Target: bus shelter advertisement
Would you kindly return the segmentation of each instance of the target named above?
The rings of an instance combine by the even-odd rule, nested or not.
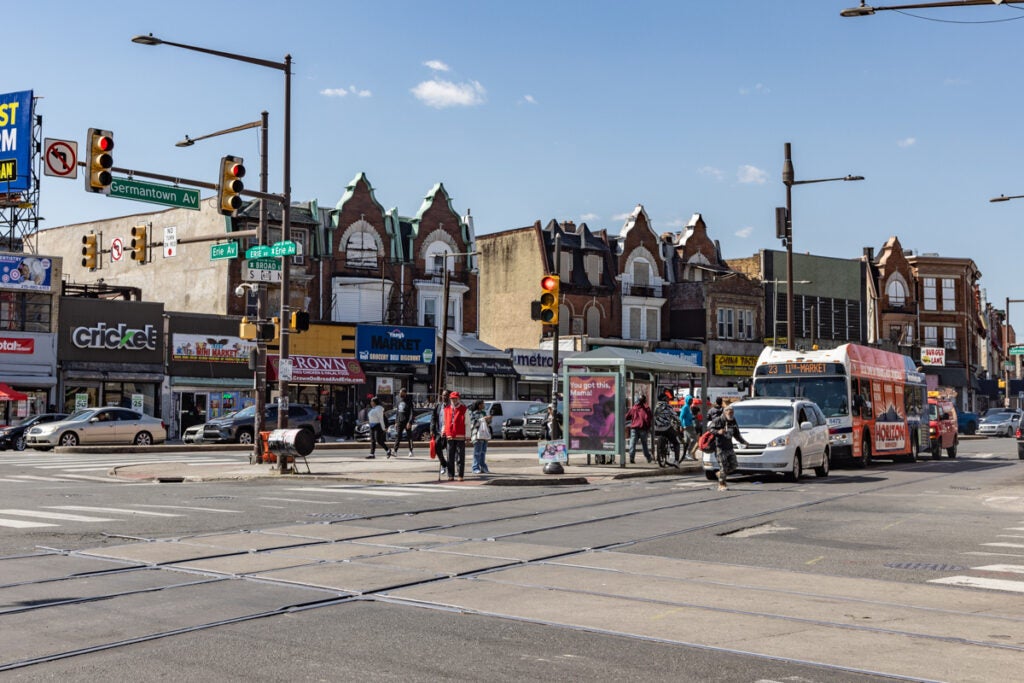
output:
[[[617,375],[613,374],[568,375],[568,403],[569,413],[568,436],[568,450],[572,452],[582,452],[594,454],[616,454],[616,435],[618,431]]]

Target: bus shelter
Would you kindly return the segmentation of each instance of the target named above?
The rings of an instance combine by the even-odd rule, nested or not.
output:
[[[681,378],[706,374],[706,368],[676,356],[616,347],[604,347],[570,357],[563,361],[564,430],[567,454],[586,454],[589,465],[593,456],[599,456],[599,461],[618,459],[620,467],[625,467],[627,460],[627,433],[625,414],[634,397],[642,393],[648,397],[652,410],[657,399],[655,392],[660,385],[678,384]]]

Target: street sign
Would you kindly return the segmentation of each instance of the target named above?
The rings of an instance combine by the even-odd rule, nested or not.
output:
[[[167,258],[176,256],[177,250],[176,226],[164,227],[164,257]]]
[[[297,254],[297,246],[295,242],[289,240],[275,243],[270,247],[270,256],[278,257],[287,256],[293,256]]]
[[[1024,355],[1024,344],[1016,344],[1009,347],[1009,355]]]
[[[243,270],[243,280],[251,282],[267,282],[278,283],[283,281],[281,269],[281,260],[274,258],[261,258],[259,259],[250,259],[246,262],[246,266]]]
[[[246,258],[251,259],[264,258],[271,257],[271,247],[269,246],[260,245],[251,247],[245,252]]]
[[[290,358],[281,358],[279,361],[279,367],[278,369],[279,379],[286,381],[291,381],[293,377],[293,360]],[[286,404],[287,399],[286,398],[281,402]]]
[[[78,143],[74,141],[45,138],[44,143],[45,154],[44,159],[44,175],[49,176],[60,177],[73,179],[77,178],[77,149]]]
[[[215,244],[211,245],[210,254],[210,260],[230,259],[238,257],[238,243],[233,241],[231,242]]]
[[[110,251],[112,261],[117,262],[121,260],[123,256],[123,241],[119,238],[114,238],[112,241]]]
[[[172,186],[118,178],[114,178],[111,183],[109,196],[193,210],[200,211],[200,191]]]

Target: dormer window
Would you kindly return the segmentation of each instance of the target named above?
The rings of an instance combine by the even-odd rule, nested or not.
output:
[[[345,246],[346,264],[347,268],[362,269],[377,269],[377,245],[373,234],[367,231],[360,231],[352,234]]]
[[[901,279],[894,277],[888,282],[886,292],[890,306],[897,308],[901,308],[906,305],[907,292],[907,288]]]

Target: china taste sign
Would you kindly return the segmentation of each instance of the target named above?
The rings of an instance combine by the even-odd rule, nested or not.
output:
[[[748,377],[752,376],[758,356],[715,354],[713,359],[714,361],[714,374],[718,375],[735,376],[744,376]]]

